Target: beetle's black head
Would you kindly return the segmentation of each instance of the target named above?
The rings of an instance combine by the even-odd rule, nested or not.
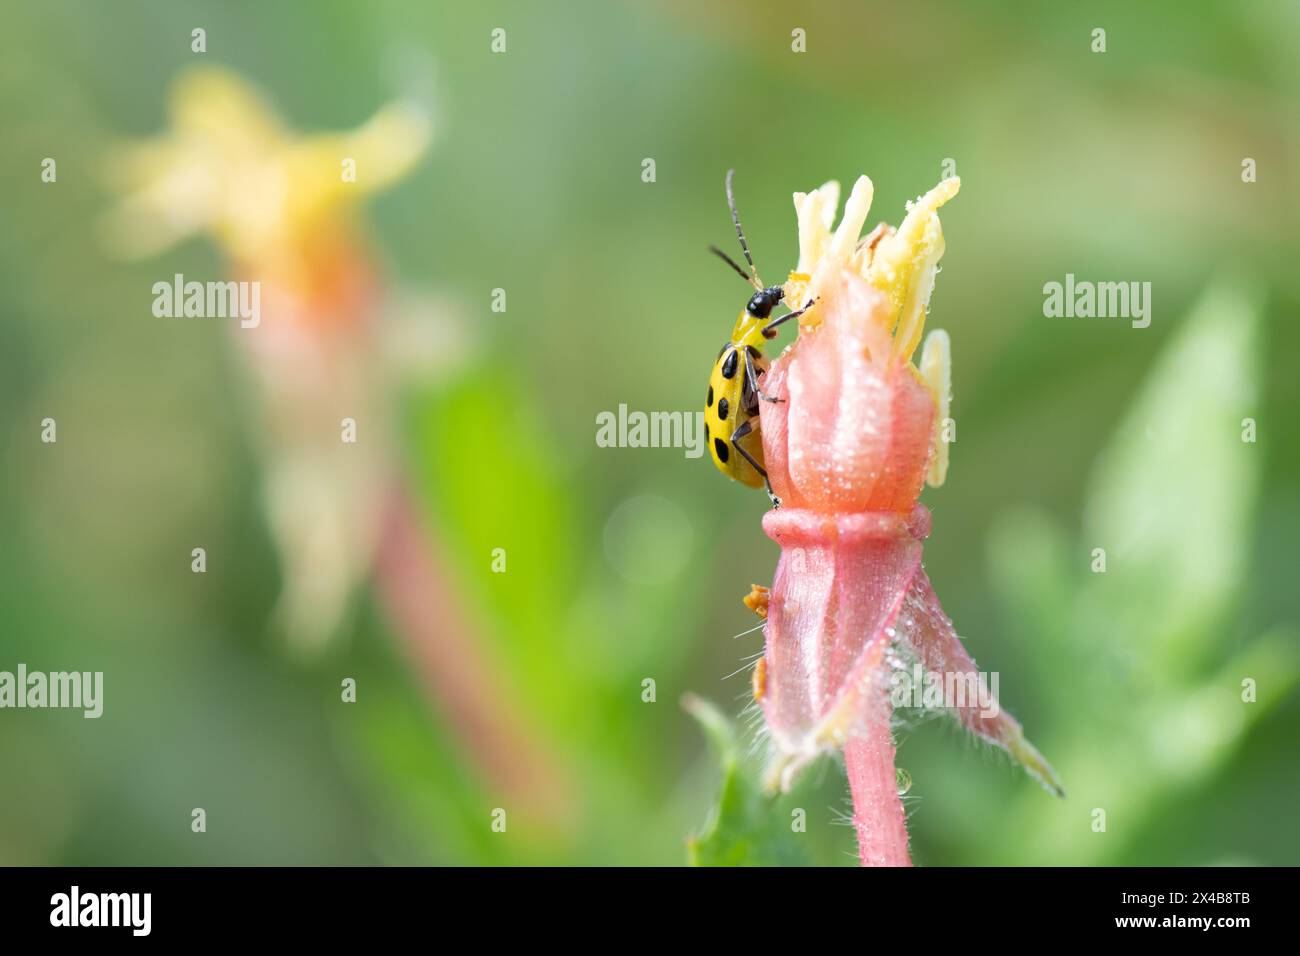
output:
[[[783,299],[784,291],[781,286],[772,286],[757,291],[750,299],[746,307],[747,311],[752,315],[761,319],[765,319],[769,317],[772,311]]]

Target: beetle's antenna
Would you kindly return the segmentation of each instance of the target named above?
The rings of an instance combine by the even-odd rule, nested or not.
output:
[[[709,246],[710,251],[716,255],[733,268],[740,277],[749,284],[751,282],[751,278],[735,261],[719,248],[713,245]]]
[[[750,268],[750,274],[748,278],[755,288],[761,290],[763,286],[760,280],[744,234],[734,197],[733,185],[734,169],[729,169],[726,175],[725,185],[728,202],[731,214],[742,250]]]

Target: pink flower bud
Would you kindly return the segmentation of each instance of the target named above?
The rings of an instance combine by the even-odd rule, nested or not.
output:
[[[803,332],[794,346],[774,363],[765,382],[768,391],[786,402],[764,403],[761,416],[765,459],[774,491],[787,506],[823,512],[891,512],[909,515],[922,489],[931,453],[936,401],[911,362],[895,354],[888,324],[891,311],[887,297],[861,277],[842,271],[822,287],[819,324]]]
[[[940,606],[921,565],[922,542],[930,533],[930,514],[917,500],[925,482],[942,483],[948,460],[940,429],[947,415],[949,355],[946,335],[932,332],[918,368],[910,361],[920,338],[943,242],[936,209],[957,191],[956,180],[945,181],[913,205],[897,232],[882,226],[859,242],[870,201],[871,183],[863,176],[855,186],[837,231],[830,232],[838,186],[795,196],[800,223],[801,260],[785,291],[793,308],[815,301],[802,318],[799,339],[771,365],[764,388],[779,401],[761,404],[761,436],[770,481],[783,506],[764,517],[764,531],[783,548],[767,603],[765,652],[755,686],[775,751],[768,775],[769,786],[788,789],[799,769],[824,752],[844,752],[863,865],[908,865],[906,827],[895,780],[891,685],[904,666],[931,675],[961,674],[972,679],[976,698],[941,702],[968,730],[1008,750],[1048,787],[1060,792],[1054,774],[991,695]]]

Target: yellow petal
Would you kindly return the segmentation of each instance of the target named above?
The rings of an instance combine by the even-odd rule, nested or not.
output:
[[[407,173],[427,148],[433,127],[426,111],[410,102],[390,103],[356,131],[300,136],[284,126],[262,96],[236,74],[217,67],[186,71],[175,81],[170,98],[171,127],[153,140],[119,149],[111,166],[122,201],[105,219],[106,239],[114,251],[127,255],[151,255],[196,232],[206,231],[236,258],[285,255],[342,215],[356,199],[385,188]],[[355,161],[356,181],[344,180],[344,161]]]
[[[919,371],[922,379],[930,390],[935,402],[935,419],[933,429],[933,449],[926,482],[932,487],[941,487],[946,477],[949,458],[949,449],[943,435],[946,421],[949,417],[951,396],[951,354],[949,336],[942,330],[934,330],[928,335],[922,352]]]
[[[934,287],[938,263],[944,252],[944,244],[941,226],[937,215],[931,214],[921,238],[915,247],[917,255],[910,265],[911,277],[899,287],[903,298],[899,305],[898,321],[894,342],[894,353],[906,361],[910,359],[920,341],[931,295]]]
[[[870,210],[874,192],[873,184],[867,176],[863,175],[857,179],[846,203],[842,219],[831,241],[827,254],[843,262],[847,262],[855,249]]]
[[[794,193],[794,202],[797,216],[800,256],[795,272],[811,276],[825,254],[831,238],[831,230],[838,207],[840,186],[837,181],[832,180],[810,193]]]
[[[203,140],[213,145],[261,151],[273,149],[286,138],[287,133],[264,97],[234,72],[216,67],[203,67],[182,72],[172,86],[169,102],[173,133],[179,137]]]
[[[942,231],[938,224],[937,209],[958,193],[960,180],[955,177],[943,181],[910,206],[907,215],[895,233],[882,238],[869,267],[868,280],[888,296],[899,321],[900,332],[896,344],[896,352],[909,360],[918,343],[924,320],[924,311],[933,288],[937,262],[943,251]]]

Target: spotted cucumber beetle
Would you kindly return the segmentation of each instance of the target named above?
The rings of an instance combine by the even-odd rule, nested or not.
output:
[[[783,401],[764,394],[758,380],[767,370],[768,364],[759,346],[775,336],[780,325],[803,314],[813,303],[771,319],[772,310],[785,298],[781,285],[765,287],[759,278],[741,224],[734,197],[733,182],[734,170],[728,170],[725,181],[727,200],[742,251],[749,266],[748,274],[720,248],[709,246],[710,250],[734,269],[755,291],[740,314],[730,338],[720,352],[711,372],[705,408],[705,439],[715,466],[730,478],[752,487],[764,486],[775,507],[781,504],[773,492],[763,462],[763,452],[760,432],[759,401]]]

